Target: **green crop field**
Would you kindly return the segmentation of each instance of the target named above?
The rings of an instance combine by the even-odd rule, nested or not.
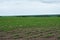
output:
[[[35,37],[38,36],[40,34],[40,32],[42,33],[42,32],[46,34],[43,36],[42,37],[49,37],[49,36],[52,36],[55,35],[55,36],[60,34],[60,17],[0,17],[0,32],[9,32],[9,31],[14,31],[15,30],[15,33],[17,33],[17,34],[14,35],[14,36],[18,36],[14,38],[17,38],[17,40],[18,40],[18,38],[19,36],[17,32],[19,31],[22,31],[22,33],[26,33],[24,37],[20,37],[23,38],[26,37],[25,39],[27,40],[28,35],[30,35],[29,37]],[[52,34],[50,33],[49,35],[48,33],[45,32],[50,32],[51,31],[52,32],[52,31],[56,33],[58,33],[56,35],[54,33]],[[35,33],[33,34],[33,32],[32,31],[38,31],[36,32],[36,35],[34,35]],[[59,37],[57,36],[56,38],[58,37],[59,38],[60,36]],[[31,35],[29,34],[32,33]],[[12,34],[13,32],[11,32]],[[31,36],[33,34],[33,36]],[[51,30],[49,31],[49,30]],[[56,31],[58,31],[56,32]],[[2,38],[2,39],[4,39]],[[25,30],[25,31],[24,30]],[[28,31],[29,31],[29,32]],[[21,35],[21,34],[20,34]],[[47,35],[46,35],[47,34]],[[38,39],[37,39],[38,40]],[[51,39],[52,40],[52,39]],[[54,40],[54,39],[53,39]]]
[[[30,28],[34,27],[35,29],[35,27],[44,28],[59,28],[60,26],[60,17],[0,17],[0,30],[7,30],[5,31],[10,30],[17,28]]]

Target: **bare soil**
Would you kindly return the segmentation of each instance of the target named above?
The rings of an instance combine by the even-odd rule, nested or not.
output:
[[[5,32],[7,31],[0,31],[0,40],[60,40],[60,32],[59,34],[60,30],[53,29],[45,30],[41,30],[38,28],[29,28],[23,29],[25,28],[22,28],[18,29],[9,31]]]

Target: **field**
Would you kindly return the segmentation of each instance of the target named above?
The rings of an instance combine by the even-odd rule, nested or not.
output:
[[[60,17],[0,17],[0,40],[60,40]]]

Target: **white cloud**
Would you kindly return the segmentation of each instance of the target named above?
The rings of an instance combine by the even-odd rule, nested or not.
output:
[[[35,0],[35,1],[34,0],[31,1],[31,0],[28,1],[28,0],[9,0],[9,1],[8,0],[2,1],[0,0],[1,2],[0,2],[0,15],[12,15],[13,14],[13,15],[16,14],[17,16],[18,14],[45,14],[46,13],[46,14],[54,14],[54,13],[57,13],[60,14],[60,3],[45,3],[43,2],[44,1],[48,2],[48,0]],[[56,1],[58,2],[59,0],[55,0]],[[51,0],[52,1],[52,0]],[[54,0],[53,1],[54,1]]]

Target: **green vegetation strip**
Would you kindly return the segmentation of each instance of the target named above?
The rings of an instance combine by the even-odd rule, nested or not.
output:
[[[21,28],[34,28],[47,29],[51,28],[60,29],[60,17],[0,17],[0,31],[7,31],[16,29]]]

